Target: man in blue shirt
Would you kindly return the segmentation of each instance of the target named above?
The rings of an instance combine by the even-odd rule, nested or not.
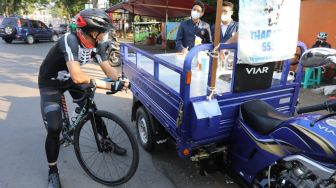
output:
[[[196,36],[200,38],[202,40],[201,43],[212,43],[212,40],[210,26],[209,24],[199,19],[204,15],[205,8],[204,4],[200,1],[196,1],[193,5],[193,7],[191,13],[191,19],[185,21],[180,24],[176,39],[176,46],[179,52],[181,52],[185,55],[195,44],[195,40]]]
[[[231,17],[233,13],[233,10],[234,6],[231,2],[225,1],[224,0],[222,8],[221,21],[221,22],[220,43],[224,43],[234,35],[237,33],[238,29],[238,22],[234,21]],[[214,37],[215,30],[215,26],[214,24],[211,28],[212,36]]]

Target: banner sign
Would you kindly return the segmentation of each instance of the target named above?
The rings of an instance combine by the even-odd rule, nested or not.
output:
[[[181,22],[167,22],[167,40],[176,40],[177,33],[180,23]]]
[[[295,53],[298,39],[300,8],[300,4],[301,0],[239,0],[239,20],[238,53],[238,63],[249,64],[260,64],[268,62],[280,61],[292,58]]]

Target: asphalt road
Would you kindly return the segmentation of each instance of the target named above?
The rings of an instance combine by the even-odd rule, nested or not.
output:
[[[46,133],[41,119],[39,103],[39,92],[37,88],[37,79],[39,67],[44,57],[53,43],[49,42],[44,42],[28,45],[21,42],[15,42],[12,44],[7,44],[0,40],[0,188],[12,188],[33,187],[35,188],[46,187],[48,168],[44,148],[44,144]],[[233,188],[238,186],[231,183],[227,183],[228,178],[220,173],[211,174],[205,177],[199,175],[197,168],[191,161],[178,158],[174,146],[161,148],[153,154],[148,154],[140,146],[140,161],[138,169],[134,177],[129,182],[119,187],[154,188],[168,188],[181,187],[186,188],[190,187],[195,188],[209,187],[218,188]],[[72,146],[61,149],[58,164],[62,183],[64,188],[81,188],[104,187],[88,177],[82,169],[77,161]],[[95,97],[98,108],[113,112],[124,119],[135,133],[134,123],[130,121],[132,98],[132,93],[119,93],[113,96],[106,96],[103,91],[99,91]],[[319,103],[325,99],[325,96],[313,94],[308,90],[302,92],[301,104],[303,105]],[[85,71],[91,76],[100,77],[104,76],[96,65],[91,64],[84,67]],[[66,95],[70,111],[74,108],[68,95]]]
[[[49,42],[42,42],[31,45],[24,44],[23,42],[15,42],[12,44],[7,44],[0,39],[0,188],[12,188],[33,187],[35,188],[46,187],[48,170],[44,147],[46,132],[42,122],[39,105],[39,92],[37,88],[37,79],[39,67],[44,57],[53,43]],[[231,183],[227,184],[225,176],[219,172],[205,177],[199,176],[196,165],[190,161],[178,158],[175,148],[172,144],[171,146],[162,148],[153,154],[149,154],[140,147],[140,161],[138,169],[134,177],[129,182],[119,187],[154,188],[168,188],[181,187],[186,188],[191,187],[195,188],[200,187],[212,187],[216,188],[225,187],[229,188],[238,187]],[[80,188],[105,187],[90,179],[80,166],[75,156],[72,146],[61,148],[58,163],[60,175],[63,187]],[[125,93],[121,93],[111,96],[105,95],[103,91],[99,91],[95,98],[98,108],[113,112],[125,120],[135,133],[134,123],[130,119],[132,96],[131,92]],[[90,64],[84,67],[85,71],[91,76],[100,77],[104,76],[96,65]],[[66,94],[70,113],[73,108],[72,102],[68,94]]]

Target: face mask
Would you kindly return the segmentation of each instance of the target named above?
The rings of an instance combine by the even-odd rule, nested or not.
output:
[[[78,30],[77,31],[77,35],[80,40],[81,44],[86,48],[90,49],[94,48],[95,44],[91,43],[89,39],[88,41],[87,37],[90,37],[88,36],[85,37],[80,29]]]
[[[109,40],[108,37],[108,33],[105,33],[103,39],[99,42],[102,43],[107,42]]]
[[[191,14],[192,19],[199,19],[201,16],[202,15],[198,12],[193,10],[192,9]]]
[[[231,18],[232,17],[228,14],[222,14],[221,17],[222,22],[229,21]]]

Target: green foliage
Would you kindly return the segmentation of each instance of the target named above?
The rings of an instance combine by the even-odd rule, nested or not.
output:
[[[34,9],[34,4],[49,6],[49,11],[53,14],[59,17],[61,17],[66,16],[68,20],[69,19],[74,16],[81,10],[85,8],[85,4],[89,1],[87,0],[34,0],[0,0],[0,15],[4,14],[7,15],[11,15],[15,13],[18,14],[22,14],[20,13],[26,14],[33,13]],[[122,0],[110,0],[108,4],[113,5],[122,2]],[[55,6],[51,8],[49,4],[53,2],[54,2]],[[92,0],[91,3],[96,4],[98,0]]]
[[[20,14],[22,13],[25,14],[33,13],[34,9],[34,4],[37,3],[41,5],[48,5],[52,2],[56,2],[55,7],[49,9],[52,14],[63,19],[64,15],[69,20],[77,14],[81,10],[85,8],[85,4],[89,1],[87,0],[30,0],[0,0],[0,14],[10,15],[15,13]],[[238,6],[239,0],[228,0],[233,3],[234,3],[235,7],[233,18],[234,20],[238,20],[238,12],[239,8]],[[212,24],[215,20],[216,16],[214,12],[213,14],[207,14],[203,16],[203,20],[204,20]],[[213,0],[203,0],[203,1],[216,9],[217,1]],[[110,7],[118,3],[122,2],[122,0],[109,0]],[[97,3],[98,0],[92,0],[91,3]],[[183,18],[175,20],[175,21],[179,21],[183,20]]]
[[[116,4],[122,2],[122,0],[110,0],[109,3],[111,6]]]
[[[42,4],[48,4],[49,2],[49,0],[0,0],[0,16],[1,14],[10,15],[24,13],[26,14],[29,13],[33,12],[35,3]]]
[[[86,4],[87,0],[79,0],[75,1],[71,0],[58,0],[56,4],[56,9],[59,9],[56,11],[56,15],[59,17],[67,16],[65,17],[69,20],[73,17],[81,10],[85,8],[85,2]]]

